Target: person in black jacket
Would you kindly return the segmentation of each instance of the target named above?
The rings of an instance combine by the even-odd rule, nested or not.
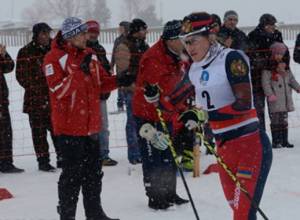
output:
[[[118,162],[114,160],[109,157],[109,134],[108,125],[107,102],[108,97],[109,99],[110,94],[111,93],[107,93],[105,94],[101,94],[100,98],[101,102],[101,120],[102,120],[101,124],[102,126],[99,135],[100,147],[101,145],[100,153],[103,167],[104,166],[113,166],[117,165]],[[96,52],[98,60],[99,60],[106,71],[107,73],[111,73],[111,67],[109,62],[106,56],[106,52],[104,47],[100,44],[99,45],[98,39],[100,31],[100,26],[98,22],[94,20],[89,20],[91,21],[87,21],[89,37],[89,39],[87,42],[87,46],[90,47]]]
[[[51,172],[56,170],[50,163],[49,145],[47,139],[47,131],[50,132],[54,147],[57,154],[57,167],[61,167],[61,158],[59,155],[59,149],[57,139],[53,134],[50,116],[50,107],[47,81],[42,69],[42,65],[44,57],[50,50],[51,39],[50,37],[51,27],[47,24],[42,22],[34,25],[32,30],[33,34],[32,41],[19,50],[17,58],[16,69],[16,77],[18,82],[25,90],[24,97],[23,112],[28,114],[34,148],[38,163],[38,167],[40,171]]]
[[[4,75],[6,73],[11,72],[14,68],[14,62],[8,53],[7,54],[6,47],[0,43],[0,172],[7,173],[20,173],[25,171],[18,168],[13,165],[12,144],[12,131],[10,115],[8,105],[9,107],[8,94],[8,89]]]
[[[224,13],[224,23],[220,30],[218,34],[218,37],[219,41],[227,47],[234,49],[243,50],[243,51],[247,50],[248,46],[248,40],[246,35],[244,32],[237,28],[238,20],[238,15],[235,11],[231,10],[228,11]]]
[[[297,37],[294,49],[293,58],[295,62],[300,64],[300,32],[297,36]]]
[[[260,122],[261,128],[265,130],[265,97],[262,86],[261,79],[263,70],[267,70],[271,68],[269,63],[270,51],[270,46],[275,42],[283,42],[282,36],[281,32],[276,29],[276,24],[277,20],[273,15],[269,14],[264,14],[260,17],[258,26],[252,31],[248,34],[249,44],[248,55],[250,59],[251,65],[251,71],[252,83],[254,99],[254,104],[257,111],[258,117]]]

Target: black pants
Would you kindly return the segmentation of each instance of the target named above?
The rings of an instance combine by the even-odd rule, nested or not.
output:
[[[50,132],[53,143],[57,156],[58,158],[60,155],[60,151],[58,145],[57,138],[53,135],[52,130],[51,122],[50,119],[50,115],[42,113],[30,113],[29,116],[29,120],[32,134],[32,138],[35,152],[37,157],[37,159],[40,164],[45,163],[49,163],[50,159],[49,150],[49,145],[47,139],[47,131],[49,131]]]
[[[266,99],[264,94],[255,94],[253,95],[254,101],[254,105],[256,109],[257,113],[257,116],[259,120],[260,126],[261,129],[265,131],[266,130],[265,119],[265,99]]]
[[[177,168],[170,150],[169,148],[163,151],[155,148],[145,139],[138,135],[138,142],[141,147],[142,160],[143,176],[144,184],[147,196],[152,199],[160,201],[161,200],[165,200],[175,195],[176,193],[176,174]],[[142,119],[136,118],[137,126],[137,132],[145,122],[147,122]],[[161,123],[150,123],[161,132],[162,130]]]
[[[0,166],[5,163],[6,164],[12,164],[13,160],[12,151],[12,132],[11,121],[8,106],[1,106],[0,113]]]
[[[58,184],[59,205],[58,210],[62,220],[75,218],[76,208],[80,189],[82,189],[83,201],[85,212],[87,218],[96,218],[103,215],[103,211],[101,205],[100,195],[102,187],[102,178],[103,176],[100,158],[100,147],[98,137],[98,135],[91,137],[62,136],[58,136],[59,145],[61,146],[62,162],[62,172]]]
[[[273,144],[280,144],[285,145],[287,144],[288,126],[288,112],[278,112],[274,113],[269,113],[271,123],[270,127],[271,125],[272,140]]]

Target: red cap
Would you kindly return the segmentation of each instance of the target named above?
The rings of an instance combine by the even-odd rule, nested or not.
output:
[[[85,23],[88,25],[88,32],[92,32],[97,33],[99,34],[100,32],[100,25],[97,21],[93,20],[90,20]]]

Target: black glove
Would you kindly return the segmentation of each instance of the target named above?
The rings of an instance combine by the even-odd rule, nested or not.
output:
[[[87,75],[90,75],[90,68],[89,66],[91,62],[92,58],[92,53],[90,53],[86,55],[80,65],[80,69]]]
[[[127,71],[124,71],[119,74],[117,74],[117,86],[120,87],[127,87],[131,85],[131,84],[135,82],[135,76],[131,74],[126,70]]]
[[[156,84],[147,84],[144,88],[144,96],[145,100],[149,103],[154,103],[159,101],[160,95],[160,89],[158,85]]]

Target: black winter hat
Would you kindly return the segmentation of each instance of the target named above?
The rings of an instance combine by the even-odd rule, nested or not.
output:
[[[34,25],[32,29],[33,35],[35,37],[37,37],[40,32],[48,32],[52,31],[52,29],[47,23],[41,22],[42,23],[38,23]]]
[[[211,16],[213,20],[214,23],[219,25],[220,27],[222,25],[221,18],[216,14],[211,14]]]
[[[162,39],[167,40],[173,40],[179,38],[179,34],[181,33],[182,23],[182,21],[180,20],[171,20],[173,21],[168,21],[165,25],[163,29]]]
[[[208,35],[213,27],[214,22],[212,16],[209,14],[205,12],[196,12],[184,17],[182,26],[182,30],[180,35],[183,37],[192,35],[197,34]]]
[[[130,24],[129,29],[130,34],[132,34],[140,31],[141,30],[146,30],[148,27],[146,23],[142,20],[142,19],[136,18],[135,19],[134,18]]]
[[[263,26],[270,25],[275,25],[273,24],[277,23],[277,19],[271,14],[266,13],[262,15],[259,20],[259,25]]]

